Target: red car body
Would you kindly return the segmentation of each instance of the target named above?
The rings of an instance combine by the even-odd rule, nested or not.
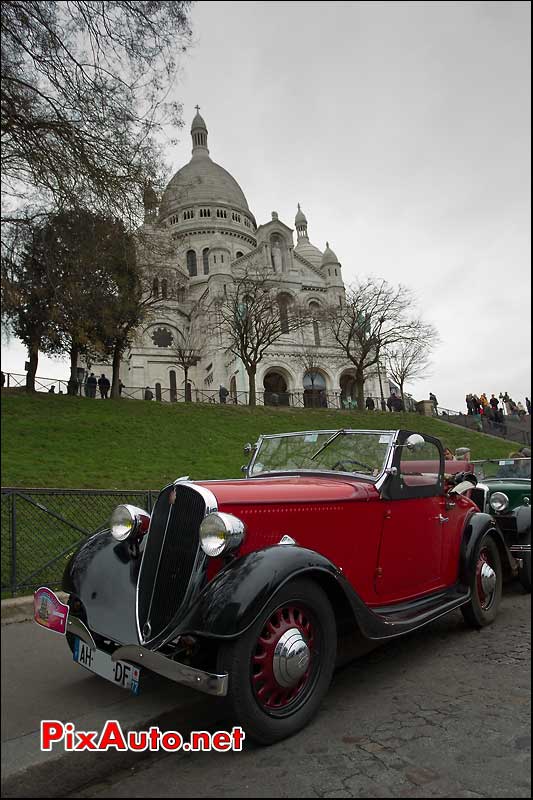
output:
[[[150,517],[140,509],[120,505],[110,523],[88,539],[70,559],[62,586],[70,594],[67,634],[76,661],[80,647],[107,654],[111,662],[139,666],[210,694],[226,696],[249,737],[268,744],[296,732],[313,716],[330,681],[342,638],[354,635],[378,642],[408,633],[459,607],[469,625],[480,628],[494,620],[498,609],[503,578],[516,570],[516,564],[492,518],[483,512],[465,495],[476,481],[466,462],[445,462],[439,440],[404,430],[383,432],[342,430],[307,432],[259,438],[243,479],[197,482],[181,479],[162,489]],[[37,597],[36,610],[46,601]]]

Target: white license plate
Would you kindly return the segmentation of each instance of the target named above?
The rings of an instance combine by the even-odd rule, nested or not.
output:
[[[102,651],[92,649],[84,642],[76,637],[75,640],[73,657],[75,662],[96,674],[107,679],[116,685],[129,690],[135,695],[139,694],[139,690],[140,668],[127,662],[121,661],[113,661],[110,655]]]

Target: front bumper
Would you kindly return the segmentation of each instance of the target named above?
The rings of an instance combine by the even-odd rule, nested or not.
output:
[[[210,695],[219,696],[226,696],[228,689],[228,673],[216,674],[197,669],[170,659],[155,651],[150,650],[139,645],[125,645],[117,648],[111,656],[113,661],[127,661],[138,665],[163,676],[180,684]],[[67,624],[68,632],[80,638],[93,649],[98,649],[90,631],[84,623],[77,617],[69,616]]]
[[[123,645],[112,653],[112,661],[120,660],[134,663],[151,671],[176,682],[210,695],[219,696],[226,696],[228,689],[228,673],[216,674],[197,669],[172,660],[155,651],[150,650],[138,645]]]

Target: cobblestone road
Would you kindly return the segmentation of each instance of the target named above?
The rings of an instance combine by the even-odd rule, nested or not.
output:
[[[493,626],[478,632],[466,628],[458,611],[440,620],[424,630],[376,650],[339,671],[315,721],[297,736],[265,749],[248,743],[243,753],[152,755],[130,771],[76,793],[77,797],[530,797],[530,599],[518,586],[507,589],[498,619]],[[212,706],[205,704],[207,718],[198,719],[198,728],[216,730],[209,718]]]

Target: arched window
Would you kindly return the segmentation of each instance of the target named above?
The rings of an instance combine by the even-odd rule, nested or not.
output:
[[[197,261],[196,254],[194,250],[189,250],[186,255],[188,272],[191,277],[197,276]]]
[[[289,308],[292,302],[292,298],[289,294],[285,293],[281,293],[277,298],[280,314],[280,324],[282,333],[289,333]]]
[[[167,299],[167,280],[163,279],[161,283],[161,291],[162,297],[163,299]]]
[[[276,370],[270,370],[265,376],[263,381],[264,393],[264,405],[290,405],[290,396],[285,376],[280,372]]]
[[[236,256],[236,258],[239,258],[243,256],[243,253],[241,251],[237,251]]]
[[[311,369],[305,373],[303,378],[304,396],[304,407],[327,407],[326,383],[325,378],[319,370],[315,369]]]
[[[154,297],[158,297],[159,295],[159,281],[157,277],[153,279],[152,292]]]
[[[205,275],[209,275],[209,261],[208,256],[209,252],[209,248],[205,248],[202,253],[203,263],[203,271]]]

